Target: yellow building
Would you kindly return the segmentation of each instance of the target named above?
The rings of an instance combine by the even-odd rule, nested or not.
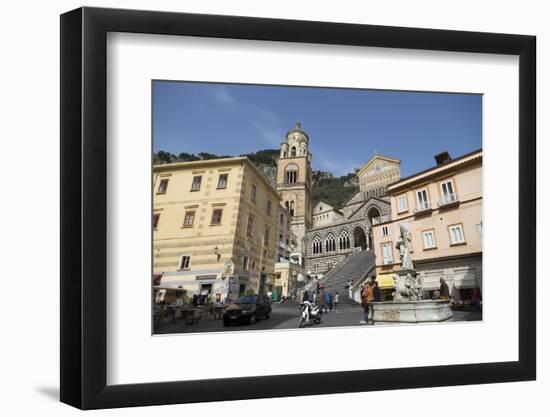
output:
[[[482,151],[479,150],[452,160],[447,152],[436,155],[436,166],[403,179],[388,186],[387,193],[391,199],[391,215],[374,219],[373,234],[376,263],[377,279],[382,288],[391,288],[393,272],[400,266],[399,253],[395,247],[400,234],[399,225],[405,224],[411,235],[413,266],[419,271],[423,288],[428,293],[439,289],[441,278],[445,279],[452,293],[456,298],[469,300],[474,292],[480,292],[482,281]]]
[[[299,264],[289,261],[277,262],[275,265],[275,279],[273,289],[279,296],[282,295],[286,297],[290,297],[294,291],[301,287],[300,283],[303,283],[305,279],[305,272],[303,267]]]
[[[245,157],[237,157],[158,165],[153,168],[153,249],[154,273],[162,276],[159,287],[185,289],[188,296],[196,294],[208,295],[223,300],[227,298],[233,299],[248,292],[262,292],[267,281],[274,279],[274,264],[276,259],[280,197],[262,173]]]

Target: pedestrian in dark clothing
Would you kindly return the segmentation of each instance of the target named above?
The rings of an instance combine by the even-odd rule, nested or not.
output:
[[[309,294],[307,290],[305,290],[303,294],[302,302],[309,301]]]
[[[381,291],[378,285],[378,283],[376,280],[374,283],[374,302],[380,302],[381,300]]]
[[[359,323],[364,324],[368,324],[369,320],[369,311],[370,307],[369,305],[374,299],[374,294],[373,285],[370,281],[363,287],[361,299],[362,301],[362,306],[364,310],[364,319]]]
[[[450,293],[448,285],[443,278],[440,278],[440,299],[445,300],[449,300],[450,294]]]
[[[325,301],[326,307],[325,307],[328,313],[331,309],[332,311],[332,293],[331,295],[330,291],[326,291],[325,294]]]
[[[326,295],[324,290],[321,290],[321,292],[319,296],[319,303],[321,308],[321,312],[328,312],[327,307],[327,302]]]

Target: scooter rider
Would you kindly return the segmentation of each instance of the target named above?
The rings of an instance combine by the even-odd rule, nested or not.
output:
[[[308,323],[310,318],[310,314],[313,304],[308,300],[304,300],[303,305],[307,306],[306,307],[305,312],[306,316],[305,318],[305,322]]]

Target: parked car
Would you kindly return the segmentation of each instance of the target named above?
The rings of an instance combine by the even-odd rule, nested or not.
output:
[[[269,320],[272,309],[270,301],[267,296],[249,295],[240,297],[237,301],[227,306],[224,311],[223,316],[223,322],[225,326],[227,326],[233,323],[247,323],[252,324],[256,322],[256,320],[264,318]]]

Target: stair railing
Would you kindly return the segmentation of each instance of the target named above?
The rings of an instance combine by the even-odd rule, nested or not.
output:
[[[354,283],[354,284],[351,289],[353,296],[353,300],[357,301],[355,297],[356,293],[359,291],[360,287],[367,279],[374,269],[375,269],[376,263],[374,262],[370,269],[369,269],[362,274],[358,281],[359,282]]]

